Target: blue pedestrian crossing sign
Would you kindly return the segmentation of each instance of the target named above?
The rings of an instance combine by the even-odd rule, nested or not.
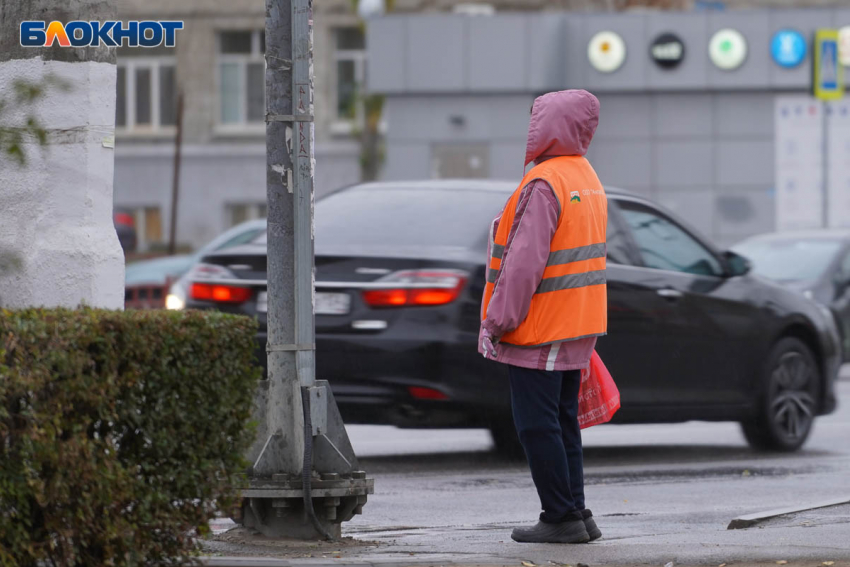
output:
[[[813,52],[814,57],[813,64],[813,93],[816,98],[823,100],[836,100],[842,98],[844,93],[843,68],[839,61],[839,35],[838,30],[822,29],[816,31]]]

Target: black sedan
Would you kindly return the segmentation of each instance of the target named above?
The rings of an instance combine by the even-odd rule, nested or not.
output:
[[[840,333],[844,361],[850,361],[850,230],[810,230],[766,234],[754,236],[732,247],[735,251],[748,257],[752,262],[755,273],[798,291],[829,308],[832,312]]]
[[[484,283],[488,226],[516,186],[510,183],[482,181],[432,181],[360,184],[327,196],[316,204],[316,288],[317,378],[329,380],[347,423],[393,424],[403,427],[490,427],[498,447],[514,448],[506,367],[481,357],[476,350]],[[749,262],[732,252],[720,253],[677,219],[647,200],[609,187],[608,279],[609,297],[609,335],[599,340],[598,350],[621,389],[622,405],[617,422],[739,421],[753,447],[792,451],[805,443],[815,417],[835,410],[834,384],[840,362],[837,332],[829,314],[804,296],[748,273]],[[197,268],[186,305],[190,308],[214,308],[258,317],[264,330],[266,306],[266,248],[264,235],[251,244],[208,255]],[[264,360],[265,331],[258,338],[258,351]]]

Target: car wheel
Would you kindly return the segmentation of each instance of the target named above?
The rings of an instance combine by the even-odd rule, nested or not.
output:
[[[799,339],[790,337],[779,341],[771,351],[766,368],[759,397],[758,413],[754,419],[742,424],[743,433],[751,446],[756,449],[776,451],[793,451],[799,449],[806,441],[811,431],[817,410],[819,393],[819,370],[810,348]]]
[[[525,460],[525,454],[514,426],[511,418],[508,418],[506,424],[491,425],[490,430],[496,453],[511,460]]]

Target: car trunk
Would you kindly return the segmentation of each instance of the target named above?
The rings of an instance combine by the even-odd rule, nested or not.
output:
[[[415,270],[423,265],[422,261],[416,259],[331,255],[316,255],[316,285],[315,310],[316,332],[336,334],[379,332],[389,327],[403,309],[385,308],[373,308],[364,299],[363,293],[373,284],[393,273],[404,270]]]

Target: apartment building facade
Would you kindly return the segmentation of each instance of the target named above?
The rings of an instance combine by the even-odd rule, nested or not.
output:
[[[184,101],[182,158],[177,221],[177,242],[192,247],[200,246],[230,226],[248,219],[265,217],[266,209],[264,96],[265,0],[118,0],[120,20],[147,19],[184,20],[184,29],[177,33],[176,48],[119,49],[116,122],[115,207],[135,215],[140,250],[155,249],[167,240],[170,221],[178,94],[182,92]],[[360,180],[360,149],[357,134],[363,119],[361,89],[365,79],[365,48],[363,27],[349,0],[320,0],[315,3],[315,21],[316,193],[323,193]]]

